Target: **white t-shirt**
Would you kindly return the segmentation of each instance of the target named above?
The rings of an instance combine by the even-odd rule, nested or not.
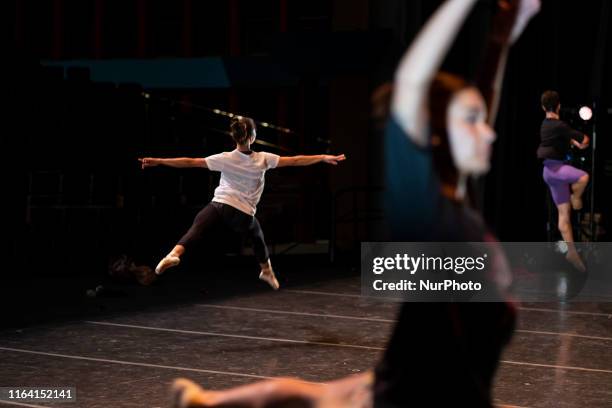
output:
[[[213,201],[229,205],[249,215],[254,215],[264,187],[264,175],[267,170],[277,167],[280,156],[266,152],[253,152],[249,154],[242,153],[236,149],[232,151],[213,155],[205,158],[208,169],[221,172],[220,185],[215,189]]]

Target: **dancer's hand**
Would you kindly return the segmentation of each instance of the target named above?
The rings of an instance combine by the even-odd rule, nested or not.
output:
[[[571,141],[572,145],[581,150],[584,150],[588,148],[589,146],[588,138],[585,137],[585,140],[581,143],[573,139]]]
[[[337,165],[340,162],[346,160],[346,158],[344,154],[342,154],[337,156],[331,155],[324,155],[323,158],[323,162],[333,165]]]
[[[160,164],[159,159],[148,157],[144,157],[146,158],[139,158],[138,161],[141,162],[141,168],[144,169],[150,167],[154,167],[159,165]]]
[[[518,10],[510,38],[510,42],[513,43],[518,39],[524,30],[531,18],[536,15],[539,11],[541,7],[541,0],[520,0],[520,2]]]
[[[540,9],[540,0],[498,0],[498,11],[494,18],[492,26],[492,36],[498,42],[512,44],[518,39],[530,20]]]

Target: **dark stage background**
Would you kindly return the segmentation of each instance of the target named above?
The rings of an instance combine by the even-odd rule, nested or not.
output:
[[[232,147],[226,134],[227,118],[202,108],[218,108],[291,129],[291,134],[260,127],[259,138],[277,147],[255,147],[283,154],[345,153],[349,159],[341,166],[270,171],[258,214],[270,244],[328,246],[337,254],[354,254],[360,241],[384,238],[379,199],[382,182],[382,135],[372,116],[371,95],[391,77],[398,58],[440,1],[361,0],[95,1],[66,0],[38,1],[13,0],[5,6],[10,9],[12,45],[4,61],[8,90],[3,107],[8,120],[2,133],[4,210],[2,233],[7,257],[2,272],[24,276],[103,274],[111,257],[125,252],[150,265],[167,252],[189,225],[194,215],[211,197],[217,178],[206,171],[159,168],[142,173],[135,158],[142,156],[206,156]],[[560,91],[564,108],[597,102],[597,130],[596,211],[603,214],[604,229],[611,230],[612,147],[610,74],[610,8],[607,0],[567,1],[547,1],[511,53],[497,126],[499,139],[495,148],[493,169],[484,184],[484,214],[501,241],[546,241],[547,195],[535,153],[542,116],[538,96],[549,87]],[[470,76],[477,66],[494,2],[485,0],[478,5],[445,64],[447,69]],[[199,261],[220,260],[216,235],[198,257]],[[144,67],[142,80],[111,81],[135,66]],[[165,62],[158,82],[147,82],[146,67]],[[117,70],[98,77],[101,62],[119,62]],[[590,134],[593,122],[583,125],[571,111],[564,117]],[[236,252],[241,245],[233,238],[220,252]],[[200,63],[215,69],[197,71]]]

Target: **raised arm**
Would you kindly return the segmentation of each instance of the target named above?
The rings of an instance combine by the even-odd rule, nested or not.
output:
[[[344,161],[346,158],[344,154],[335,156],[333,155],[312,155],[310,156],[304,155],[285,157],[280,157],[277,167],[298,166],[307,166],[315,164],[322,162],[327,163],[332,165],[336,165],[340,162]]]
[[[505,70],[509,49],[512,43],[517,40],[529,21],[540,9],[540,0],[500,0],[498,10],[491,24],[492,28],[488,38],[483,61],[480,66],[477,78],[478,87],[483,95],[489,113],[487,122],[493,127],[497,114]]]
[[[447,0],[435,13],[425,26],[402,59],[395,75],[394,93],[391,110],[396,120],[406,134],[410,135],[413,141],[420,146],[428,145],[427,134],[427,96],[431,83],[456,36],[461,26],[472,8],[476,0]]]
[[[141,162],[141,168],[144,169],[150,167],[160,166],[159,165],[178,168],[190,168],[194,167],[203,168],[208,168],[205,158],[188,158],[184,157],[180,158],[158,158],[146,157],[144,158],[138,158],[139,162]]]

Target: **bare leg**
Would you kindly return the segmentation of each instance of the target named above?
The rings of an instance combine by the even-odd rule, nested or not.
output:
[[[583,204],[582,203],[582,195],[585,189],[588,184],[589,178],[588,174],[583,175],[577,182],[571,185],[571,192],[572,190],[571,201],[572,207],[574,210],[578,210],[582,209]]]
[[[329,383],[325,390],[324,396],[317,401],[316,408],[373,408],[373,391],[374,375],[372,371],[368,371],[363,373],[353,375],[339,379]]]
[[[160,275],[167,269],[175,266],[180,263],[180,257],[184,254],[185,250],[184,246],[179,244],[174,247],[171,252],[162,259],[158,264],[155,270],[156,274]]]
[[[322,384],[307,383],[291,378],[277,378],[263,381],[222,391],[206,391],[188,379],[176,379],[172,386],[176,408],[217,407],[263,408],[275,404],[289,404],[293,407],[312,407],[316,399],[322,395],[326,386]]]
[[[572,229],[570,215],[571,217],[571,210],[570,203],[564,203],[557,206],[559,215],[558,223],[558,227],[561,234],[568,247],[568,251],[566,257],[575,267],[581,271],[585,271],[586,269],[575,247],[574,242]]]

